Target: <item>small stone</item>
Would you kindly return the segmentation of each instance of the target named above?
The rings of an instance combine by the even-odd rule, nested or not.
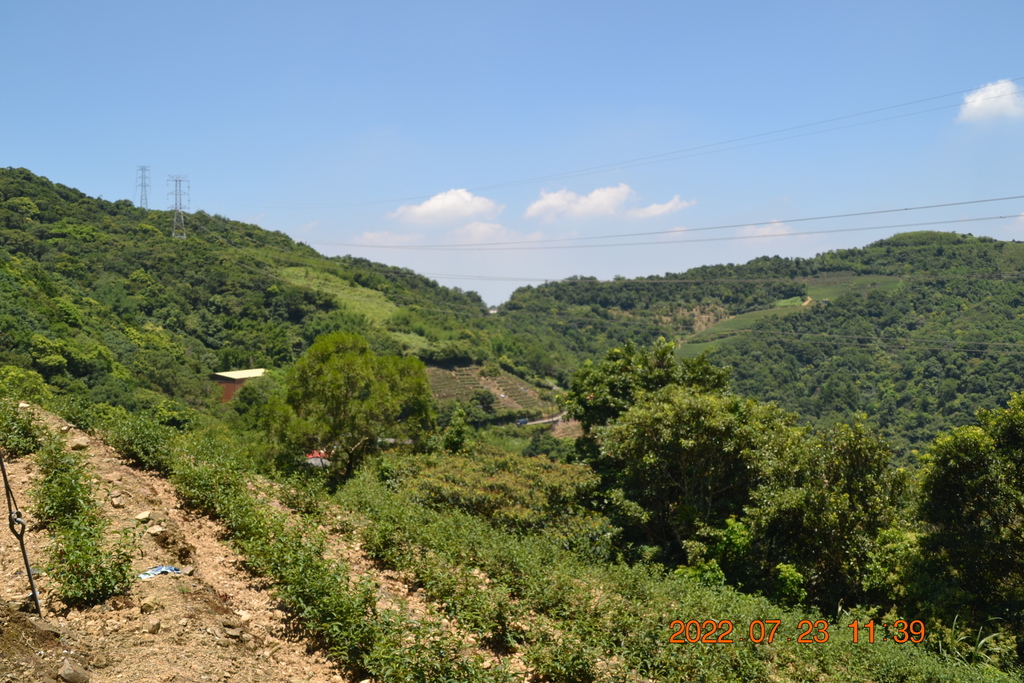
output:
[[[148,596],[141,601],[140,606],[140,611],[144,614],[153,613],[162,606],[161,603],[151,596]]]
[[[186,565],[180,569],[180,574],[186,576],[192,576],[195,570],[194,566],[190,565]]]
[[[240,626],[240,622],[237,618],[227,617],[222,620],[222,624],[225,628],[234,629],[238,629]]]
[[[60,427],[59,430],[62,433],[66,433],[72,429],[71,425],[65,424]]]
[[[149,520],[156,522],[162,522],[168,519],[168,512],[161,510],[154,510],[150,511]]]
[[[58,672],[59,679],[67,683],[88,683],[90,679],[89,673],[77,663],[72,660],[65,658]]]
[[[60,637],[60,631],[57,627],[42,619],[36,618],[29,618],[30,624],[37,630],[44,633],[48,633]]]
[[[216,641],[216,644],[221,647],[225,647],[225,648],[230,646],[230,641],[226,639],[220,639]]]
[[[104,668],[110,665],[110,661],[104,653],[99,653],[92,658],[91,665],[95,668]]]
[[[229,628],[225,628],[225,632],[228,637],[236,639],[240,638],[244,632],[240,629],[227,627]]]
[[[145,631],[151,634],[157,634],[160,632],[162,625],[161,621],[158,619],[152,619],[147,622],[145,627]]]
[[[30,404],[26,402],[22,401],[23,402],[19,402],[18,407],[19,410],[24,410],[30,407]]]
[[[115,496],[111,498],[111,504],[113,508],[117,509],[121,509],[125,507],[124,499],[120,496]]]
[[[150,519],[151,511],[145,511],[140,513],[135,516],[135,520],[142,522],[148,521]]]
[[[149,535],[156,536],[165,531],[166,528],[158,524],[146,528]]]
[[[78,437],[68,441],[68,447],[73,451],[78,451],[85,450],[89,447],[90,441],[88,437]]]

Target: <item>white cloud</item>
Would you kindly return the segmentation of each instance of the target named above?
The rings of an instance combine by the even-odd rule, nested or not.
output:
[[[643,218],[661,216],[687,208],[697,203],[693,200],[685,201],[680,199],[679,195],[675,195],[671,201],[661,204],[652,204],[643,208],[629,210],[628,215],[632,217],[639,217]]]
[[[585,196],[565,189],[553,192],[541,191],[541,197],[527,208],[525,215],[528,218],[543,218],[552,219],[560,215],[574,217],[607,216],[651,217],[664,215],[691,206],[694,202],[680,200],[678,194],[665,204],[654,204],[641,208],[624,210],[624,205],[635,193],[628,185],[621,183],[616,186],[598,188]]]
[[[1024,116],[1024,97],[1015,83],[1009,80],[1002,80],[986,85],[965,95],[963,104],[959,114],[959,121],[977,121],[991,119],[1005,116],[1012,117]]]
[[[321,220],[314,220],[297,228],[298,232],[307,233],[315,229],[321,224]]]
[[[417,234],[407,234],[395,233],[387,231],[379,231],[375,232],[365,232],[356,238],[356,241],[363,244],[377,246],[401,246],[410,244],[421,240],[422,236]]]
[[[402,206],[387,216],[414,223],[436,223],[478,217],[494,217],[505,207],[488,198],[474,195],[466,189],[453,189],[436,195],[419,204]]]
[[[737,234],[738,237],[754,237],[759,238],[763,237],[787,235],[794,232],[793,228],[780,221],[774,221],[763,225],[752,225],[740,228]]]

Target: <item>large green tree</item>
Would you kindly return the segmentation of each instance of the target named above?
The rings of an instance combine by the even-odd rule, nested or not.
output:
[[[570,389],[563,398],[568,418],[580,420],[586,435],[595,427],[606,424],[630,408],[642,393],[655,391],[671,385],[683,385],[707,391],[724,389],[728,384],[730,369],[713,366],[703,355],[693,359],[679,359],[675,353],[675,344],[660,337],[649,349],[640,347],[632,342],[610,350],[598,364],[587,359],[573,376]]]
[[[730,515],[740,515],[762,468],[761,453],[787,443],[793,419],[775,406],[723,393],[699,392],[684,385],[671,385],[657,392],[645,394],[614,422],[595,431],[600,450],[596,462],[607,486],[622,491],[626,499],[639,505],[644,510],[639,527],[646,542],[658,545],[675,556],[702,527],[722,525]]]
[[[1012,395],[1006,409],[978,411],[979,425],[960,427],[936,439],[928,455],[921,515],[932,527],[925,541],[926,550],[943,559],[964,599],[982,614],[995,614],[1019,623],[1021,609],[1024,604],[1024,393]]]
[[[716,556],[730,578],[784,601],[802,597],[826,609],[872,602],[879,605],[891,598],[892,586],[887,583],[889,570],[895,570],[892,554],[906,534],[904,513],[908,507],[908,483],[905,471],[892,467],[893,453],[889,445],[861,423],[836,425],[820,434],[801,430],[799,437],[779,448],[763,448],[758,455],[759,483],[736,526],[715,535],[719,540]],[[791,580],[799,578],[799,587]]]
[[[285,381],[287,402],[312,445],[330,450],[345,475],[350,474],[365,456],[389,440],[415,439],[434,424],[433,404],[425,368],[421,361],[412,357],[382,356],[373,353],[365,339],[355,334],[339,332],[319,337],[289,371]]]

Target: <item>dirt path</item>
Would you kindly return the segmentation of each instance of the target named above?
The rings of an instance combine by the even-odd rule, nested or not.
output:
[[[94,484],[103,500],[103,509],[117,529],[132,527],[140,537],[133,568],[139,573],[159,565],[195,568],[189,575],[162,575],[136,584],[128,595],[87,610],[69,609],[59,602],[46,575],[37,579],[43,610],[43,620],[11,611],[29,591],[19,547],[5,525],[0,530],[0,595],[6,604],[0,606],[0,683],[52,681],[66,657],[87,670],[89,683],[197,683],[204,680],[273,683],[334,683],[348,680],[321,652],[311,650],[272,596],[266,582],[252,577],[242,566],[242,559],[226,542],[221,525],[183,510],[172,486],[155,474],[130,468],[105,444],[69,426],[61,419],[39,412],[40,419],[50,428],[67,432],[69,443],[82,438],[94,471]],[[12,486],[30,526],[26,537],[30,560],[38,572],[47,563],[49,534],[32,526],[32,501],[27,489],[37,473],[31,455],[7,463]],[[136,516],[149,512],[149,520],[139,521]]]

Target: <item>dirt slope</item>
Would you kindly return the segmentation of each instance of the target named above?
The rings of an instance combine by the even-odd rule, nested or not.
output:
[[[140,573],[158,565],[195,568],[190,575],[163,575],[137,583],[129,595],[83,611],[67,608],[56,597],[46,576],[37,578],[44,618],[18,610],[29,590],[19,546],[4,524],[0,533],[0,683],[75,680],[63,660],[68,659],[85,670],[89,683],[189,683],[207,681],[316,683],[348,680],[319,652],[311,650],[273,598],[265,583],[248,575],[218,524],[183,510],[171,485],[155,474],[130,468],[105,444],[69,426],[63,420],[40,411],[36,414],[49,428],[66,432],[70,443],[82,438],[95,472],[95,485],[103,499],[104,510],[116,528],[132,527],[140,537],[133,567]],[[48,559],[48,534],[32,525],[32,501],[27,490],[36,472],[31,455],[6,464],[15,494],[28,522],[27,545],[32,566],[41,572]],[[148,511],[149,520],[136,519]],[[65,678],[57,678],[63,664]]]

